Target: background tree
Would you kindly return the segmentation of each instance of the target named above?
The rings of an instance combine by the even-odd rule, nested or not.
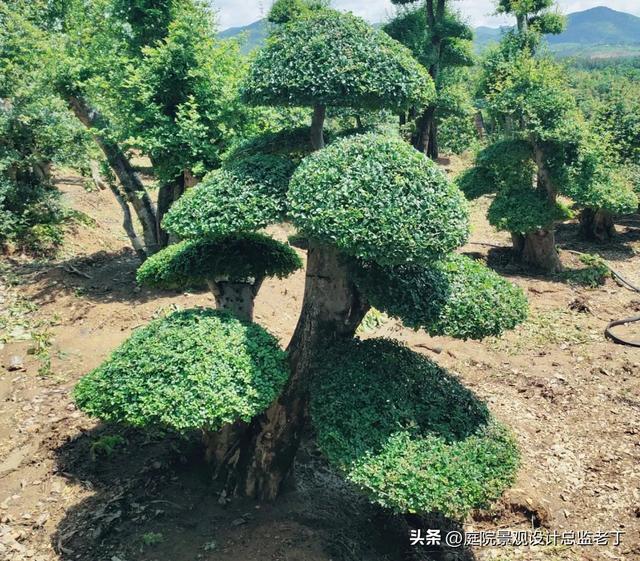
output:
[[[243,107],[239,100],[237,88],[246,65],[241,59],[236,43],[217,40],[214,20],[209,7],[198,0],[166,0],[162,2],[107,0],[73,1],[43,22],[36,9],[12,10],[10,16],[29,38],[30,44],[39,46],[36,51],[42,70],[39,78],[55,90],[92,134],[103,153],[115,182],[111,187],[124,210],[127,233],[143,258],[168,244],[168,237],[161,227],[162,216],[187,185],[193,183],[193,177],[220,165],[222,154],[241,137],[262,131],[271,125],[271,114]],[[151,158],[155,177],[159,184],[157,204],[129,161],[132,148]],[[130,214],[134,214],[141,228],[141,240],[134,229]]]
[[[410,108],[408,118],[414,122],[412,141],[415,147],[433,159],[437,159],[439,154],[438,123],[446,115],[454,115],[463,109],[463,103],[454,103],[459,101],[453,93],[460,92],[459,83],[463,75],[455,70],[473,64],[472,47],[473,32],[451,8],[451,1],[443,0],[420,0],[420,5],[416,7],[417,0],[392,0],[392,3],[403,7],[392,21],[384,26],[384,30],[394,38],[410,48],[414,55],[428,70],[436,86],[437,96],[427,106]],[[401,115],[401,123],[406,124],[407,114]]]
[[[175,430],[204,429],[208,454],[226,491],[270,500],[277,496],[290,469],[310,411],[320,433],[319,443],[333,462],[376,500],[403,512],[425,512],[436,508],[456,517],[495,498],[512,481],[518,457],[510,434],[496,423],[474,396],[426,359],[388,341],[360,343],[352,338],[369,307],[368,294],[380,307],[434,333],[443,332],[462,338],[499,334],[526,317],[526,301],[521,291],[466,257],[451,255],[468,238],[468,213],[464,197],[441,169],[398,137],[375,133],[341,137],[325,146],[324,121],[326,106],[403,109],[427,101],[434,91],[429,76],[404,47],[356,17],[325,9],[291,20],[276,29],[265,48],[257,56],[244,86],[244,98],[252,102],[313,107],[309,152],[301,161],[293,143],[271,137],[240,150],[172,207],[164,222],[167,229],[198,244],[257,239],[252,233],[286,216],[308,240],[305,293],[301,314],[289,347],[287,379],[284,383],[278,354],[254,324],[233,319],[224,312],[189,312],[173,315],[138,332],[102,366],[82,380],[76,393],[79,406],[97,416],[139,426],[158,425]],[[255,253],[245,250],[246,265],[229,268],[231,252],[217,248],[227,268],[214,271],[199,259],[185,259],[180,250],[166,249],[140,268],[141,281],[160,282],[216,276],[253,285],[267,269],[255,270]],[[354,395],[354,385],[359,388],[354,412],[343,411],[346,398]],[[226,399],[207,402],[212,387]],[[383,279],[392,291],[370,289]],[[448,460],[463,456],[470,461],[463,465]],[[411,492],[426,481],[432,482],[421,492]],[[425,392],[434,398],[427,406],[424,401]],[[190,334],[202,325],[202,337]]]
[[[556,19],[537,12],[523,12],[523,5],[512,6],[519,21],[518,31],[508,33],[499,47],[487,56],[480,87],[487,106],[496,123],[496,142],[478,155],[475,167],[462,176],[459,185],[471,197],[493,192],[497,193],[489,211],[490,222],[499,229],[511,232],[515,253],[527,264],[548,272],[559,271],[562,267],[555,245],[555,223],[572,216],[569,210],[558,198],[561,194],[571,197],[578,206],[605,209],[612,212],[623,212],[633,206],[635,197],[629,186],[609,164],[594,142],[579,112],[561,67],[552,59],[535,54],[540,41],[540,31]]]
[[[55,249],[62,243],[62,223],[73,218],[61,203],[59,193],[53,183],[52,170],[53,165],[87,167],[88,138],[63,103],[38,79],[41,69],[30,45],[10,15],[10,10],[19,7],[11,4],[0,7],[0,246],[13,245],[20,249],[44,253]]]

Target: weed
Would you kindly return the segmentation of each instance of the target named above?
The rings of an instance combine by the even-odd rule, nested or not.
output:
[[[143,534],[141,540],[144,546],[152,546],[160,544],[164,541],[164,537],[162,533],[150,532],[146,532],[148,533]]]
[[[99,456],[111,457],[111,456],[118,447],[127,445],[126,439],[119,435],[104,435],[94,441],[90,449],[90,454],[91,460],[95,462]]]
[[[584,286],[591,288],[596,288],[602,285],[611,274],[609,266],[606,263],[599,255],[583,254],[578,258],[587,267],[580,269],[568,270],[561,273],[561,276],[567,283]]]

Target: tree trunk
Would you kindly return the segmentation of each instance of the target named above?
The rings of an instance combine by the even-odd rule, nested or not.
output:
[[[291,372],[290,378],[282,394],[265,413],[255,418],[248,429],[241,436],[241,442],[230,447],[225,437],[211,442],[206,452],[209,458],[224,458],[224,464],[216,466],[217,474],[224,474],[227,494],[236,494],[264,500],[274,500],[282,489],[284,481],[290,473],[307,417],[308,393],[313,359],[323,346],[338,338],[351,338],[370,307],[360,296],[349,276],[348,268],[337,250],[311,242],[309,250],[304,302],[298,324],[288,349]]]
[[[156,226],[159,242],[162,247],[167,247],[172,241],[169,233],[164,230],[162,226],[162,220],[173,204],[176,201],[181,197],[185,189],[184,182],[184,178],[181,176],[172,181],[169,181],[161,185],[158,191],[157,214],[157,222]]]
[[[555,233],[553,229],[550,230],[539,230],[529,233],[524,236],[524,243],[521,256],[523,262],[532,267],[548,273],[559,272],[562,267],[556,247],[555,242]]]
[[[324,133],[323,135],[324,122],[326,118],[326,107],[323,105],[316,105],[314,108],[311,127],[311,143],[315,151],[325,148]]]
[[[518,233],[513,233],[512,231],[511,236],[512,240],[513,250],[516,255],[517,259],[521,260],[525,245],[525,235]]]
[[[434,151],[432,143],[434,133],[435,117],[436,110],[435,106],[428,106],[423,112],[417,123],[417,132],[414,141],[414,147],[419,151],[431,158]],[[437,155],[437,147],[435,147],[435,152]]]
[[[78,96],[68,95],[66,101],[78,119],[88,128],[92,130],[93,137],[104,154],[109,164],[119,181],[127,200],[132,206],[142,226],[145,249],[147,256],[154,254],[162,248],[158,237],[156,212],[147,191],[125,155],[117,145],[99,132],[104,129],[104,118],[94,109],[89,106],[84,99]]]
[[[615,224],[611,213],[601,209],[597,210],[589,208],[585,208],[581,213],[580,218],[580,233],[583,239],[590,241],[597,241],[602,242],[611,240],[615,234]]]
[[[109,187],[121,208],[123,213],[123,228],[130,240],[131,244],[140,260],[144,261],[147,257],[144,247],[135,230],[128,202],[125,199],[120,192],[118,186],[109,181]]]
[[[215,280],[208,280],[208,285],[214,296],[218,308],[230,311],[239,318],[248,321],[253,321],[254,302],[262,282],[261,279],[255,283],[241,282],[234,282]]]

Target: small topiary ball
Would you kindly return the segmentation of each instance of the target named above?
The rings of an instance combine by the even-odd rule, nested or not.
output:
[[[453,254],[427,267],[413,264],[385,267],[370,263],[354,269],[356,283],[373,307],[402,320],[407,327],[424,329],[432,335],[445,335],[461,339],[480,339],[490,336],[497,336],[525,321],[528,314],[528,302],[522,289],[504,279],[481,263],[463,255]]]
[[[215,240],[187,240],[168,247],[146,260],[137,271],[137,280],[139,284],[169,289],[180,289],[205,286],[206,280],[215,280],[220,278],[233,282],[246,282],[250,279],[261,279],[274,276],[284,278],[302,267],[302,261],[298,255],[291,247],[265,235],[253,233],[225,237]]]
[[[397,109],[425,105],[435,97],[435,87],[426,69],[417,62],[409,50],[383,32],[374,28],[356,16],[326,9],[281,26],[274,31],[264,48],[259,52],[243,87],[243,97],[247,102],[257,105],[281,105],[304,106],[324,105],[368,109]]]
[[[455,378],[426,358],[391,340],[373,339],[364,341],[353,340],[336,345],[323,354],[312,391],[311,412],[320,448],[331,462],[376,503],[400,513],[440,513],[453,518],[462,518],[473,509],[485,507],[498,498],[514,481],[519,461],[516,445],[509,431],[492,418],[485,405]]]
[[[156,427],[178,431],[205,429],[212,431],[239,420],[248,421],[266,409],[281,391],[289,375],[287,357],[275,338],[258,325],[241,321],[228,314],[214,310],[193,309],[175,313],[138,330],[112,354],[107,361],[80,380],[74,390],[74,399],[80,409],[107,422],[120,423],[136,427]]]
[[[292,178],[289,191],[290,215],[295,224],[308,236],[319,241],[335,245],[346,254],[382,264],[397,264],[412,261],[424,262],[441,256],[465,243],[469,230],[468,211],[465,197],[459,189],[450,183],[444,171],[401,139],[370,133],[339,140],[304,160]]]

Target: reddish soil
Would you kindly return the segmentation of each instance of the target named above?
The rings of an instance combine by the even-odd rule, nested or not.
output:
[[[310,442],[303,447],[296,470],[295,486],[277,503],[263,506],[249,501],[221,502],[198,460],[197,444],[101,425],[76,410],[69,395],[77,379],[101,362],[135,328],[176,308],[213,305],[209,295],[146,290],[135,286],[136,261],[120,225],[119,209],[109,192],[86,192],[77,178],[65,177],[60,182],[67,204],[91,217],[96,224],[70,226],[62,254],[53,261],[37,261],[17,255],[3,259],[0,284],[0,424],[0,560],[165,561],[292,561],[440,559],[466,559],[514,561],[640,559],[640,351],[605,341],[602,330],[610,320],[639,313],[640,296],[609,281],[594,290],[531,274],[511,262],[507,236],[494,231],[485,221],[487,199],[475,204],[473,243],[464,248],[524,288],[533,307],[530,321],[502,338],[464,343],[408,330],[392,319],[364,336],[393,336],[449,368],[490,405],[494,414],[516,431],[523,457],[519,480],[491,512],[478,512],[465,522],[464,530],[526,529],[539,526],[554,531],[623,531],[621,546],[472,548],[464,551],[434,552],[408,547],[407,529],[402,522],[371,506],[343,483],[325,464]],[[560,228],[559,243],[565,249],[600,254],[627,278],[640,284],[640,218],[636,214],[618,225],[619,237],[607,246],[578,243],[575,223]],[[305,273],[298,273],[287,280],[266,282],[258,299],[256,319],[286,344],[292,332],[300,305]],[[571,269],[581,267],[575,255],[563,250],[562,259]],[[104,451],[105,436],[119,436],[110,454]],[[618,330],[639,339],[637,326]],[[274,229],[275,235],[286,236],[288,227]]]

